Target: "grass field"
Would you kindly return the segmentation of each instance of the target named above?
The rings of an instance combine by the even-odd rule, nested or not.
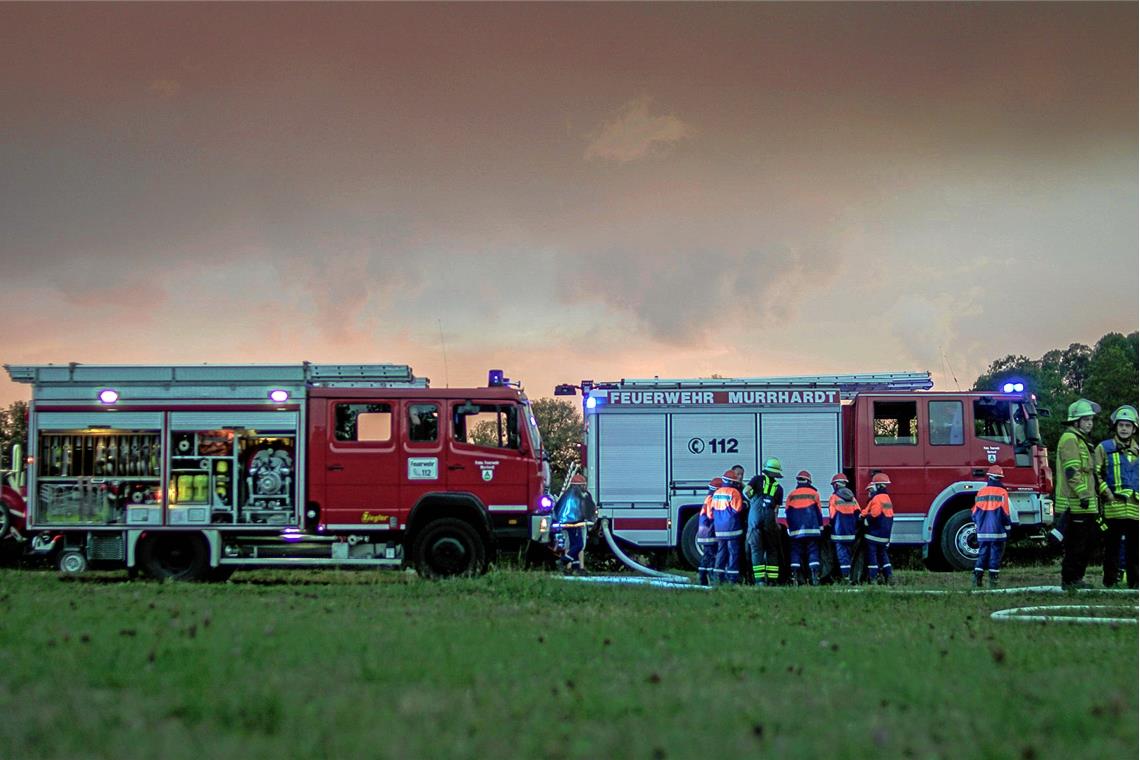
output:
[[[726,588],[710,591],[578,585],[549,574],[499,570],[477,579],[429,583],[404,573],[311,571],[239,573],[229,584],[159,584],[97,574],[63,581],[52,572],[0,570],[0,758],[398,757],[402,758],[599,757],[662,758],[769,756],[786,757],[1137,757],[1137,626],[991,622],[991,611],[1018,605],[1134,602],[1128,597],[897,593],[908,589],[965,586],[967,575],[902,571],[896,590]],[[1057,571],[1049,567],[1006,571],[1005,585],[1056,583]]]

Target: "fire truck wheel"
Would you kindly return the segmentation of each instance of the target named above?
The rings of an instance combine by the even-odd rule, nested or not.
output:
[[[11,528],[11,516],[7,505],[0,503],[0,540],[6,538]]]
[[[61,573],[69,575],[78,575],[83,573],[87,570],[88,564],[86,556],[79,550],[70,549],[61,552],[57,559],[57,567]]]
[[[205,578],[209,570],[208,563],[208,548],[204,539],[199,533],[152,533],[138,546],[138,562],[148,575],[158,580],[199,580]]]
[[[978,546],[975,526],[969,508],[957,512],[950,516],[943,526],[940,538],[940,548],[943,556],[953,569],[960,570],[970,570],[974,568],[978,555]]]
[[[698,523],[697,515],[693,514],[685,523],[681,533],[680,542],[678,549],[679,558],[692,569],[698,569],[700,561],[700,551],[696,542]]]
[[[454,518],[441,518],[431,522],[420,531],[413,543],[412,556],[417,571],[422,577],[433,578],[476,575],[486,571],[486,552],[483,542],[475,528],[463,520]]]

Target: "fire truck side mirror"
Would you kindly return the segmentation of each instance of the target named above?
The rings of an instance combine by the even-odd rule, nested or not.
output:
[[[569,384],[561,384],[554,387],[554,396],[573,396],[577,394],[577,386]]]

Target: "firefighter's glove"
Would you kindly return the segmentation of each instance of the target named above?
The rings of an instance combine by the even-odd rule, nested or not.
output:
[[[1080,500],[1080,508],[1083,510],[1088,510],[1090,503],[1090,499],[1086,497]]]

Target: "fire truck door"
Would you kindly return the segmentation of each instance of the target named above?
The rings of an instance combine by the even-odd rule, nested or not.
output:
[[[327,422],[330,431],[325,455],[326,485],[322,522],[328,526],[358,526],[384,529],[393,527],[401,521],[399,493],[400,458],[397,452],[399,430],[396,400],[331,400],[327,407],[330,418]]]
[[[516,513],[525,516],[528,510],[528,475],[531,465],[522,450],[521,415],[524,411],[519,404],[509,402],[469,400],[449,402],[450,434],[448,444],[446,479],[448,490],[474,493],[493,515]]]
[[[911,398],[891,399],[876,398],[865,407],[860,422],[860,435],[865,437],[858,449],[867,452],[866,458],[859,463],[858,483],[863,488],[875,472],[885,472],[891,480],[890,492],[896,515],[896,536],[901,530],[901,524],[908,522],[900,513],[925,513],[929,506],[925,469],[926,455],[925,436],[920,436],[919,400]],[[862,503],[866,501],[866,492],[857,495]]]

